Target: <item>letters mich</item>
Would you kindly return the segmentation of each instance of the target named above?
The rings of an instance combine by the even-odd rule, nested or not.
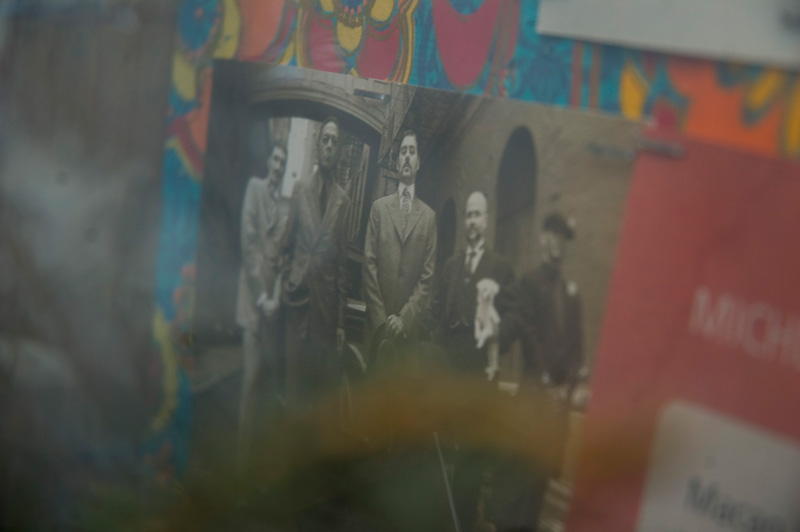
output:
[[[759,359],[774,359],[800,372],[800,313],[787,313],[772,305],[762,302],[750,302],[729,293],[723,293],[715,297],[708,287],[701,286],[695,292],[689,323],[689,330],[691,334],[700,336],[707,340],[741,350],[751,357]]]

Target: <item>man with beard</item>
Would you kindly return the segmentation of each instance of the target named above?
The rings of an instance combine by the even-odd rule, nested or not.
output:
[[[367,309],[367,328],[370,338],[378,328],[384,327],[383,335],[397,345],[407,344],[418,339],[422,317],[426,312],[430,301],[435,263],[437,229],[434,211],[415,195],[415,182],[420,164],[417,134],[407,129],[403,134],[398,157],[399,184],[397,193],[376,200],[371,209],[366,235],[363,274],[363,288]]]
[[[478,348],[475,331],[476,312],[477,304],[476,295],[478,283],[485,279],[492,279],[500,288],[494,299],[494,306],[501,320],[509,308],[511,301],[511,286],[514,281],[513,268],[507,259],[495,253],[486,246],[485,236],[488,225],[488,204],[486,196],[481,192],[474,192],[468,197],[465,213],[466,248],[456,253],[446,261],[439,278],[436,301],[436,314],[441,316],[439,342],[446,350],[453,368],[466,374],[489,381],[485,370],[488,365],[488,344]],[[477,520],[476,512],[484,476],[484,470],[491,462],[484,452],[461,449],[456,453],[453,486],[454,505],[463,530],[473,530]]]
[[[286,166],[287,154],[286,146],[276,144],[272,148],[267,164],[267,174],[265,178],[253,177],[248,181],[242,210],[241,225],[242,268],[240,274],[236,318],[237,322],[243,329],[243,376],[240,409],[239,448],[239,464],[243,465],[249,452],[260,388],[262,384],[272,401],[278,395],[278,359],[280,351],[279,332],[276,320],[278,304],[275,287],[280,244],[286,220],[280,189]]]
[[[458,252],[446,261],[439,276],[437,304],[441,317],[440,342],[448,351],[452,367],[483,377],[488,363],[486,346],[478,349],[475,336],[476,301],[476,286],[482,279],[493,279],[499,286],[499,291],[494,298],[494,305],[502,319],[510,304],[510,290],[514,280],[513,268],[508,260],[494,252],[486,246],[485,235],[488,225],[488,204],[486,196],[481,192],[473,192],[468,198],[465,212],[466,248]]]
[[[298,181],[294,186],[282,253],[285,265],[283,288],[283,300],[287,307],[286,346],[288,399],[292,402],[300,401],[306,404],[329,388],[338,374],[337,355],[344,347],[345,337],[347,235],[343,224],[349,201],[344,190],[337,184],[336,173],[341,151],[339,122],[330,116],[322,123],[317,140],[318,168],[309,176]]]

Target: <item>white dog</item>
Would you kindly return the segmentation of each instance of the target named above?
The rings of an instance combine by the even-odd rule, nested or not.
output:
[[[474,326],[475,330],[476,347],[481,350],[486,344],[488,359],[488,364],[485,369],[489,381],[492,381],[499,368],[499,348],[497,337],[500,320],[499,314],[494,306],[494,299],[500,288],[497,282],[489,278],[483,278],[476,285],[476,291],[477,303]]]

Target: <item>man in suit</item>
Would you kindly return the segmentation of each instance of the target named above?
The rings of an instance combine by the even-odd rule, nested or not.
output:
[[[363,290],[367,308],[367,328],[369,337],[381,326],[385,327],[385,336],[397,344],[415,341],[419,336],[421,318],[430,304],[435,264],[437,228],[434,211],[415,195],[415,181],[420,165],[417,134],[408,129],[402,136],[398,159],[399,184],[397,193],[378,199],[373,203],[369,217],[365,245],[363,275]]]
[[[318,167],[311,175],[301,179],[294,186],[282,251],[284,265],[283,300],[287,308],[286,342],[287,386],[290,401],[307,403],[326,391],[334,382],[338,373],[337,352],[341,352],[345,341],[345,316],[347,297],[347,283],[346,268],[348,242],[344,222],[349,201],[344,190],[337,184],[336,173],[341,152],[339,123],[335,118],[328,118],[322,123],[317,140]]]
[[[280,350],[279,333],[276,318],[278,304],[275,288],[280,243],[286,220],[286,212],[281,197],[280,189],[286,166],[287,153],[286,146],[275,144],[267,161],[266,177],[252,177],[247,184],[241,216],[241,237],[242,265],[239,282],[236,320],[243,330],[243,379],[240,404],[239,457],[242,466],[246,460],[252,435],[259,392],[266,391],[271,399],[276,399],[278,391],[278,365]]]
[[[451,367],[466,374],[488,381],[485,369],[488,363],[487,346],[477,347],[475,329],[477,284],[484,279],[491,279],[499,285],[499,292],[495,295],[494,304],[501,321],[508,310],[511,302],[511,288],[514,282],[514,273],[510,262],[487,247],[485,237],[488,225],[488,204],[486,196],[481,192],[474,192],[468,197],[465,213],[466,246],[446,261],[438,278],[435,315],[440,319],[438,342],[447,352]],[[486,468],[491,462],[484,452],[462,448],[454,454],[453,499],[462,530],[473,530],[477,520],[477,507]]]
[[[555,211],[545,217],[540,238],[543,261],[537,268],[524,274],[514,289],[515,303],[500,323],[500,341],[504,346],[515,340],[521,340],[524,362],[524,383],[541,387],[550,391],[553,398],[552,405],[562,419],[561,427],[552,432],[553,445],[563,451],[565,445],[568,425],[569,405],[567,401],[576,382],[583,359],[581,301],[575,283],[565,280],[562,269],[566,243],[575,237],[574,223]],[[560,468],[532,471],[514,457],[509,457],[494,465],[494,490],[496,494],[487,506],[487,519],[495,525],[497,530],[536,530],[546,491],[548,477],[558,475]]]
[[[486,346],[478,349],[475,338],[476,286],[481,279],[492,279],[499,285],[500,291],[495,295],[494,304],[501,319],[509,308],[511,300],[510,290],[514,280],[514,273],[510,261],[486,247],[485,236],[488,225],[488,204],[486,196],[481,192],[474,192],[468,197],[465,213],[466,247],[449,258],[444,264],[439,280],[436,299],[441,319],[439,341],[448,351],[452,367],[478,375],[483,375],[488,362]]]
[[[572,389],[576,382],[583,358],[582,303],[576,284],[564,278],[562,268],[566,243],[575,237],[574,223],[555,211],[545,218],[540,237],[543,260],[539,267],[527,273],[521,278],[516,291],[518,303],[501,325],[501,339],[505,342],[515,338],[521,340],[525,364],[524,373],[526,378],[536,384]]]

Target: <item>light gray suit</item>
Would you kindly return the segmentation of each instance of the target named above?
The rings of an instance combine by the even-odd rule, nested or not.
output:
[[[270,402],[278,396],[278,362],[280,355],[278,323],[275,318],[267,319],[257,305],[259,297],[264,294],[271,299],[276,278],[279,253],[287,218],[285,203],[280,199],[278,183],[271,183],[269,179],[252,177],[249,181],[246,189],[241,218],[241,232],[242,266],[240,274],[236,318],[238,324],[243,327],[243,380],[240,407],[239,459],[241,467],[246,462],[256,419],[260,393],[267,393]]]
[[[261,313],[255,305],[262,292],[271,296],[277,273],[276,268],[282,239],[287,217],[285,203],[281,202],[277,188],[272,189],[268,179],[252,177],[247,186],[242,210],[241,225],[242,268],[240,274],[236,318],[237,324],[255,334],[258,330]]]
[[[437,230],[435,212],[417,197],[412,201],[406,225],[404,230],[399,194],[395,193],[375,201],[371,209],[367,231],[365,246],[363,276],[363,290],[367,308],[367,329],[370,335],[391,315],[397,315],[402,319],[405,332],[410,339],[417,338],[419,331],[420,319],[430,303],[435,264]]]

